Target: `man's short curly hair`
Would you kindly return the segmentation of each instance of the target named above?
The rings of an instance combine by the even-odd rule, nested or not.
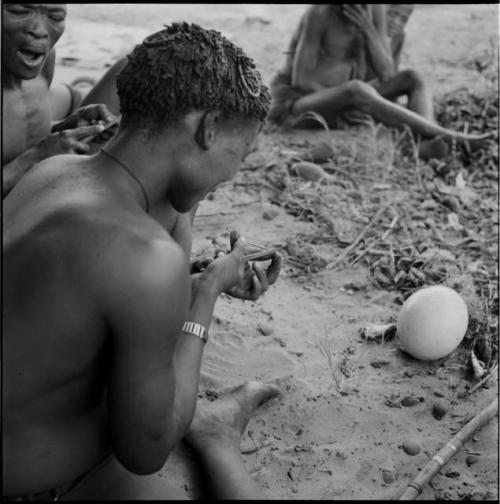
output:
[[[157,132],[171,124],[191,110],[219,110],[226,116],[239,115],[264,120],[269,110],[270,96],[268,88],[264,85],[252,59],[219,32],[183,22],[173,24],[160,31],[149,36],[128,55],[128,62],[116,79],[123,125],[135,124],[151,133]]]

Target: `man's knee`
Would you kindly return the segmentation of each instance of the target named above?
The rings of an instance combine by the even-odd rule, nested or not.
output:
[[[406,84],[408,90],[423,89],[426,85],[424,79],[420,73],[412,69],[407,69],[400,72],[401,77]]]
[[[351,81],[346,84],[346,89],[348,100],[350,104],[362,109],[369,104],[370,100],[377,94],[377,91],[370,85],[360,80],[354,80]]]

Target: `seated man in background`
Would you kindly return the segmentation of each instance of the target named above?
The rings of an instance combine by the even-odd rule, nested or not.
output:
[[[2,94],[3,98],[2,121],[2,197],[9,193],[22,176],[38,162],[53,155],[67,153],[85,154],[89,152],[89,142],[97,137],[104,143],[110,136],[99,122],[107,123],[113,120],[113,116],[103,104],[80,107],[82,96],[78,96],[75,88],[53,83],[55,60],[55,45],[65,30],[66,8],[65,4],[15,4],[3,3],[2,8]],[[68,116],[66,130],[52,133],[51,129],[54,123]]]
[[[117,133],[101,152],[91,156],[61,155],[44,160],[23,176],[4,201],[3,277],[3,500],[92,500],[165,499],[179,497],[165,479],[157,476],[172,449],[184,438],[194,450],[205,469],[215,498],[263,498],[260,488],[245,469],[239,446],[242,432],[257,406],[280,392],[275,385],[250,381],[214,402],[197,402],[201,362],[216,299],[222,291],[237,298],[256,300],[278,279],[282,256],[271,250],[260,259],[271,263],[267,268],[249,259],[254,250],[235,232],[230,233],[231,252],[212,261],[202,272],[190,277],[186,252],[147,211],[165,199],[175,212],[186,213],[220,183],[232,178],[253,145],[268,112],[270,97],[250,57],[217,32],[179,22],[154,34],[135,47],[116,83],[123,117]]]
[[[294,120],[303,113],[310,111],[320,114],[330,127],[335,127],[343,116],[360,112],[368,114],[375,120],[388,126],[402,129],[409,128],[417,139],[422,139],[420,154],[426,156],[443,155],[452,141],[467,141],[472,147],[482,145],[491,135],[468,135],[443,128],[435,122],[431,95],[427,86],[418,74],[410,69],[396,73],[387,35],[385,4],[314,4],[306,10],[292,38],[283,70],[278,73],[271,83],[272,102],[269,119],[277,123],[298,123]],[[392,101],[405,94],[408,98],[407,108]],[[372,74],[377,80],[372,84],[365,82]]]

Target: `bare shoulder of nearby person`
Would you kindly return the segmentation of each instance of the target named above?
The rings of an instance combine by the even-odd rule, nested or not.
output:
[[[302,25],[313,25],[319,27],[325,26],[330,14],[330,6],[326,4],[312,4],[305,12],[302,18]]]

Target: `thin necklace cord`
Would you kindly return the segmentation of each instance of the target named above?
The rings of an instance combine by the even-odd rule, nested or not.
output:
[[[101,152],[105,154],[113,160],[123,168],[137,183],[142,191],[146,206],[145,212],[149,214],[149,207],[150,209],[149,200],[147,194],[143,185],[138,177],[121,161],[103,148],[101,148]]]

